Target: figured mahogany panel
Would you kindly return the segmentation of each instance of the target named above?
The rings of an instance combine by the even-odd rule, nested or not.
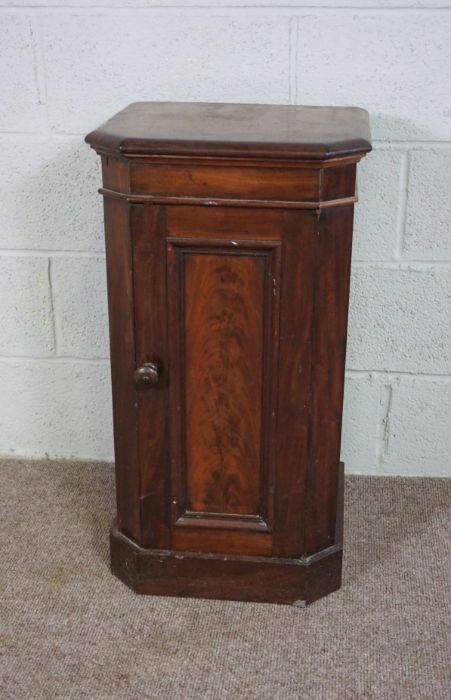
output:
[[[226,254],[191,254],[184,255],[184,298],[185,394],[186,416],[185,421],[187,505],[191,511],[221,513],[258,514],[260,492],[262,360],[264,279],[265,259],[261,256]]]
[[[277,363],[278,297],[275,293],[279,283],[279,242],[262,242],[179,239],[169,239],[169,308],[172,343],[171,359],[172,432],[173,515],[178,526],[238,527],[242,529],[269,529],[272,519],[272,502],[270,498],[273,466],[274,396],[275,367]]]

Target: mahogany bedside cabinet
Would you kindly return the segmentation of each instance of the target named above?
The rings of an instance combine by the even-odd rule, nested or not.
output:
[[[137,593],[293,604],[302,607],[340,587],[342,556],[343,481],[340,447],[356,164],[371,149],[367,112],[357,108],[142,102],[130,105],[86,138],[102,161],[113,400],[117,499],[117,520],[111,531],[111,570]]]

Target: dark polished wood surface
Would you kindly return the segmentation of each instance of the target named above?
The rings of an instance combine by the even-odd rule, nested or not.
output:
[[[132,104],[87,136],[87,142],[99,149],[118,151],[132,155],[155,154],[259,156],[277,155],[288,158],[310,157],[323,158],[363,153],[371,150],[367,111],[353,107],[316,107],[246,104],[154,102],[138,102]]]
[[[184,283],[180,294],[183,298],[184,318],[182,319],[185,374],[184,386],[186,486],[186,506],[189,511],[231,514],[258,514],[259,508],[260,480],[259,476],[261,435],[262,351],[262,338],[265,260],[261,257],[208,249],[185,252],[182,272]]]
[[[118,516],[111,538],[113,571],[137,592],[290,603],[301,606],[338,588],[341,580],[342,474],[339,463],[356,163],[370,149],[367,113],[353,108],[308,108],[268,106],[136,103],[86,138],[102,156],[110,325]]]

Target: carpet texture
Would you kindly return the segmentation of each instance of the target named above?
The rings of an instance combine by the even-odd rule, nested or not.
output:
[[[343,589],[303,610],[284,606],[136,596],[110,574],[108,566],[108,531],[114,512],[114,479],[111,465],[102,464],[11,461],[0,462],[1,530],[1,666],[0,695],[3,700],[103,699],[214,700],[297,700],[406,699],[449,700],[451,696],[451,479],[347,477],[345,505],[345,552]]]

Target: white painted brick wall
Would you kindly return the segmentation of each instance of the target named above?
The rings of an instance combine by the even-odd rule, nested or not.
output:
[[[440,260],[447,261],[451,260],[451,149],[430,149],[426,151],[412,151],[410,155],[409,182],[406,229],[403,244],[403,254],[411,259],[426,260]]]
[[[399,150],[376,149],[372,153],[370,158],[363,159],[358,166],[358,193],[360,205],[355,208],[355,216],[354,243],[353,247],[355,260],[370,261],[391,261],[396,251],[397,238],[396,234],[402,210],[400,192],[405,166],[406,154]]]
[[[364,465],[365,471],[369,473],[378,472],[381,447],[380,435],[382,428],[382,418],[380,406],[380,386],[379,377],[368,373],[361,373],[348,374],[346,381],[343,422],[345,427],[342,444],[342,451],[348,469],[354,465]]]
[[[39,90],[36,78],[36,43],[31,18],[25,15],[17,14],[2,18],[0,52],[1,62],[0,73],[2,85],[1,89],[0,129],[5,130],[34,131],[39,130],[41,123],[41,118]]]
[[[98,159],[95,153],[85,145],[80,137],[0,134],[0,248],[5,249],[104,251],[101,197],[94,196],[100,184]]]
[[[83,135],[129,102],[149,99],[231,101],[304,104],[356,104],[370,110],[375,140],[373,153],[360,165],[359,176],[360,200],[356,218],[342,452],[349,472],[451,475],[451,1],[445,0],[205,0],[0,0],[0,453],[108,459],[113,458],[101,198],[95,193],[101,181],[97,158],[83,142]]]
[[[110,373],[107,362],[85,362],[59,359],[38,361],[0,358],[0,382],[2,389],[2,399],[0,403],[0,425],[3,453],[9,454],[49,456],[61,455],[68,457],[113,459]]]
[[[298,42],[297,101],[310,104],[363,104],[372,114],[373,137],[381,139],[451,139],[451,92],[448,87],[451,82],[450,40],[451,32],[451,14],[447,12],[438,17],[437,13],[405,12],[338,13],[299,17]]]
[[[352,296],[349,321],[349,343],[347,357],[348,368],[361,370],[370,368],[374,370],[416,373],[451,374],[451,324],[448,311],[451,300],[451,269],[423,269],[415,265],[390,268],[379,266],[356,266],[352,278]]]
[[[52,299],[49,277],[49,261],[42,257],[21,257],[19,253],[13,256],[0,256],[0,356],[9,355],[42,357],[54,355],[55,347],[53,324]]]
[[[256,102],[268,100],[272,102],[288,102],[289,75],[288,17],[252,15],[236,18],[232,12],[219,15],[195,11],[182,17],[172,11],[138,14],[133,11],[124,15],[78,14],[44,16],[41,24],[46,70],[49,122],[59,132],[69,131],[80,132],[89,130],[93,123],[101,122],[130,102],[152,98],[156,100]]]
[[[397,474],[401,471],[406,474],[416,475],[418,471],[416,465],[421,463],[424,473],[440,474],[446,476],[450,476],[449,463],[450,458],[449,439],[450,426],[449,413],[451,402],[451,381],[440,378],[419,377],[400,377],[390,383],[392,395],[389,410],[389,419],[383,447],[380,468],[383,473]]]
[[[51,274],[55,316],[57,325],[58,349],[61,355],[85,358],[109,358],[107,297],[105,259],[99,258],[55,257],[52,261]]]

